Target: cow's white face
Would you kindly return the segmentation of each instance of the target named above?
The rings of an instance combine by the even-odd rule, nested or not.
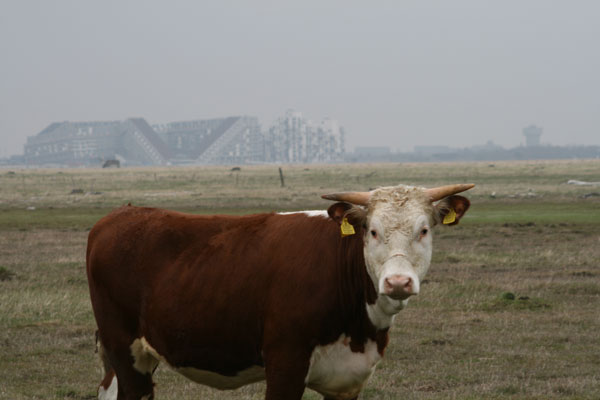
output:
[[[370,199],[364,235],[364,254],[367,270],[377,291],[379,300],[382,306],[390,311],[396,311],[403,307],[409,296],[419,293],[421,283],[429,268],[432,251],[432,228],[435,222],[434,215],[435,209],[422,189],[404,186],[382,188],[373,192]]]
[[[324,199],[340,201],[328,208],[328,215],[342,225],[342,233],[344,233],[344,223],[360,224],[364,247],[364,257],[367,271],[377,292],[376,304],[367,304],[368,315],[376,327],[385,328],[390,326],[394,315],[406,305],[409,297],[419,293],[421,284],[429,268],[432,251],[432,226],[441,221],[448,225],[456,225],[469,208],[470,200],[454,194],[473,188],[474,184],[457,184],[428,189],[401,185],[392,187],[384,187],[368,192],[347,192],[323,195]],[[356,210],[349,203],[366,207]]]

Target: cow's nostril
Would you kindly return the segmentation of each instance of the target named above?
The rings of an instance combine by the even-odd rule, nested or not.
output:
[[[391,281],[390,282],[390,278],[386,278],[385,281],[385,289],[386,293],[393,291],[393,285]]]
[[[384,293],[395,299],[405,299],[415,294],[414,280],[410,277],[402,275],[392,275],[394,276],[387,277],[384,281]]]

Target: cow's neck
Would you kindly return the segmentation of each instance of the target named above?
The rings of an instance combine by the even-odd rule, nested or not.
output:
[[[408,299],[404,300],[396,300],[384,295],[378,295],[375,302],[367,304],[367,311],[370,320],[377,329],[388,329],[392,324],[395,316],[399,312],[406,306]],[[371,278],[369,279],[373,282]]]
[[[399,300],[394,300],[386,296],[378,296],[377,301],[373,304],[367,304],[367,310],[369,318],[375,327],[379,330],[388,328],[392,325],[394,318],[398,312],[404,308],[409,299],[401,301]]]
[[[363,252],[364,243],[361,232],[357,232],[357,234],[341,239],[340,258],[342,262],[338,264],[338,279],[339,285],[338,296],[339,306],[342,311],[343,331],[351,337],[353,342],[363,343],[368,339],[373,339],[376,335],[378,330],[386,330],[390,326],[376,325],[370,317],[368,309],[377,304],[377,296],[375,287],[367,272]]]

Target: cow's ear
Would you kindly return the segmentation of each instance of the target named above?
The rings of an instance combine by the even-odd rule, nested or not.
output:
[[[339,224],[341,225],[344,217],[347,211],[354,207],[350,204],[345,202],[337,202],[329,207],[327,211],[329,216]]]
[[[452,195],[445,198],[439,202],[434,206],[435,219],[437,223],[441,223],[445,225],[450,225],[450,226],[458,224],[460,219],[461,219],[470,207],[470,201],[465,197],[456,195]]]

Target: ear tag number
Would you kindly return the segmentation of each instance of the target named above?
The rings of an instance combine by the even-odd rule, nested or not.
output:
[[[450,209],[449,213],[445,216],[443,220],[443,224],[450,224],[456,221],[456,213],[454,209]]]
[[[343,218],[343,220],[341,226],[341,237],[345,237],[348,236],[353,235],[356,233],[353,226],[348,222],[347,218]]]

